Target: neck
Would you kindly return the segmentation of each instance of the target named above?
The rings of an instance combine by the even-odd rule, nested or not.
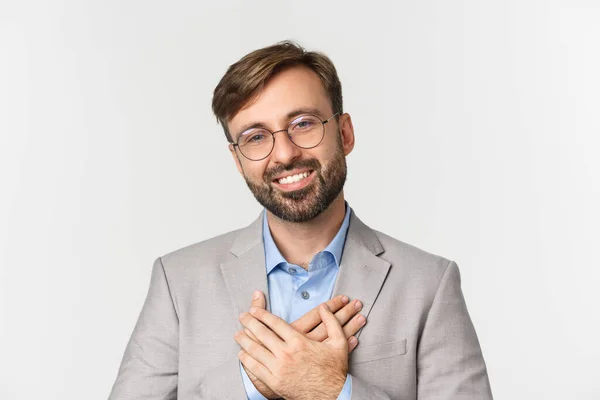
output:
[[[345,215],[345,205],[343,191],[329,207],[318,216],[312,220],[300,223],[295,223],[282,220],[267,211],[267,221],[274,241],[283,257],[289,262],[299,265],[308,270],[308,264],[315,254],[323,250],[333,239],[339,230],[343,222]]]

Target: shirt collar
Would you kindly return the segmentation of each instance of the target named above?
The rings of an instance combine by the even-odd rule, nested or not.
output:
[[[282,263],[287,263],[274,242],[268,226],[267,217],[267,213],[264,211],[263,222],[263,237],[265,253],[265,258],[267,274],[268,274],[277,266]],[[342,224],[336,235],[329,244],[322,252],[328,252],[333,256],[338,267],[340,262],[350,221],[350,217],[352,210],[346,201],[345,204],[346,213]]]

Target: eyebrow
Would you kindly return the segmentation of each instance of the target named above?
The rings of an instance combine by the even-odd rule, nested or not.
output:
[[[322,114],[320,110],[316,108],[310,107],[301,107],[291,111],[286,115],[286,119],[290,120],[300,115],[306,114],[310,114],[315,115],[322,118]],[[247,131],[251,129],[261,128],[262,129],[270,130],[265,123],[261,122],[254,122],[246,125],[241,129],[239,134],[237,135],[236,140],[241,136]]]

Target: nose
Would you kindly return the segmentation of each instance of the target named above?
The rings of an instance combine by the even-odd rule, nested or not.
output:
[[[275,141],[273,150],[271,156],[271,160],[274,162],[285,165],[288,165],[295,160],[301,156],[301,149],[292,142],[288,135],[287,131],[281,130],[273,133]]]

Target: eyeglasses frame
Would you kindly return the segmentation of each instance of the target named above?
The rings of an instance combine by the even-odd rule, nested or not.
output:
[[[303,114],[299,116],[312,116],[317,118],[322,124],[323,129],[323,133],[321,138],[319,142],[315,145],[310,147],[304,147],[300,146],[293,141],[289,132],[290,125],[285,129],[278,130],[273,132],[265,128],[261,128],[271,134],[273,138],[272,147],[271,149],[265,157],[258,159],[252,159],[246,156],[241,150],[238,143],[230,142],[233,147],[237,147],[242,155],[247,159],[251,161],[261,161],[265,159],[270,156],[275,146],[275,141],[276,139],[275,134],[281,132],[286,132],[287,136],[291,143],[300,148],[305,149],[311,149],[316,147],[321,144],[325,136],[325,126],[329,121],[335,117],[340,115],[340,112],[336,112],[330,117],[323,121],[319,116],[312,114]]]

